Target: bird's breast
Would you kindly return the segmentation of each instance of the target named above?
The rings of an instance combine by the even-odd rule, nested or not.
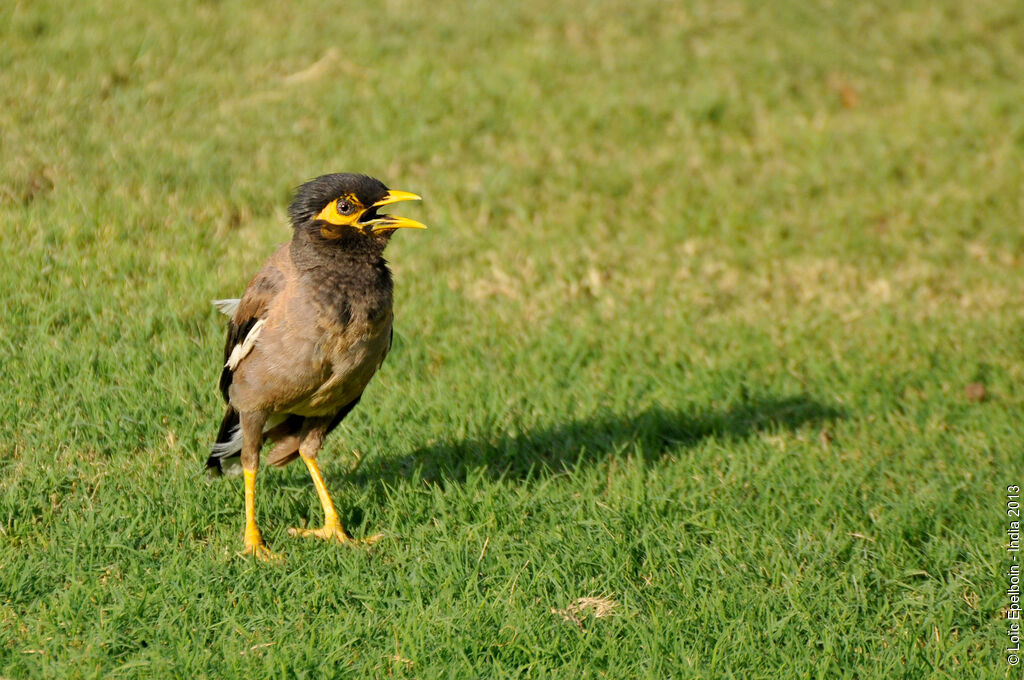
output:
[[[391,315],[389,309],[378,321],[357,323],[355,316],[346,327],[335,332],[326,332],[317,346],[316,355],[323,364],[327,378],[311,397],[309,403],[310,408],[328,410],[345,405],[360,395],[380,365],[388,349],[390,339]]]

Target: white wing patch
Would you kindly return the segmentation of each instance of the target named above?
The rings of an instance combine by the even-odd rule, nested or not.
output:
[[[265,324],[265,319],[259,319],[252,327],[242,342],[234,346],[225,366],[232,371],[236,369],[241,360],[251,352],[260,333]]]
[[[236,299],[223,299],[213,300],[212,303],[220,312],[228,316],[233,316],[240,303],[240,298]]]

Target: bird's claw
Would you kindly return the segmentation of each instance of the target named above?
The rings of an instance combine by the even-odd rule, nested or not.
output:
[[[263,542],[244,545],[243,555],[249,556],[253,556],[263,562],[274,564],[281,564],[284,560],[284,555],[277,553],[273,553]]]
[[[376,543],[385,537],[383,533],[379,533],[374,535],[358,539],[358,542],[367,545],[371,545]]]
[[[349,535],[341,525],[329,523],[319,529],[295,528],[289,529],[289,534],[293,536],[308,537],[315,537],[323,540],[345,544],[373,544],[380,540],[384,534],[378,534],[370,537],[359,539],[355,539]]]
[[[329,541],[335,541],[339,543],[347,543],[353,540],[351,536],[346,532],[340,524],[333,524],[329,523],[319,529],[297,528],[298,527],[289,529],[289,534],[293,536],[310,537],[314,537]]]

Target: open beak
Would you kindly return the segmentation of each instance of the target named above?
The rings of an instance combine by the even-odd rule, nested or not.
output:
[[[376,232],[391,229],[405,228],[426,229],[426,225],[408,218],[388,215],[379,215],[363,223],[370,227],[371,231]],[[372,204],[371,208],[377,208],[398,202],[414,200],[422,200],[420,196],[409,192],[399,191],[389,191],[382,199]]]

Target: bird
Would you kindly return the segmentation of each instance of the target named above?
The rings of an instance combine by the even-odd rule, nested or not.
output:
[[[384,214],[379,209],[401,201],[422,200],[414,193],[388,189],[381,181],[362,174],[336,173],[319,176],[298,187],[288,210],[292,231],[292,240],[278,247],[248,284],[241,298],[213,301],[229,318],[219,387],[227,407],[205,466],[212,476],[241,471],[244,479],[244,553],[270,562],[281,558],[266,546],[256,520],[256,478],[264,442],[273,442],[265,461],[279,467],[299,458],[304,461],[323,510],[324,525],[318,529],[294,528],[288,533],[343,543],[354,541],[342,524],[316,459],[325,438],[359,402],[366,387],[391,349],[393,333],[393,279],[383,252],[393,234],[401,228],[426,229],[426,225],[412,219]]]

